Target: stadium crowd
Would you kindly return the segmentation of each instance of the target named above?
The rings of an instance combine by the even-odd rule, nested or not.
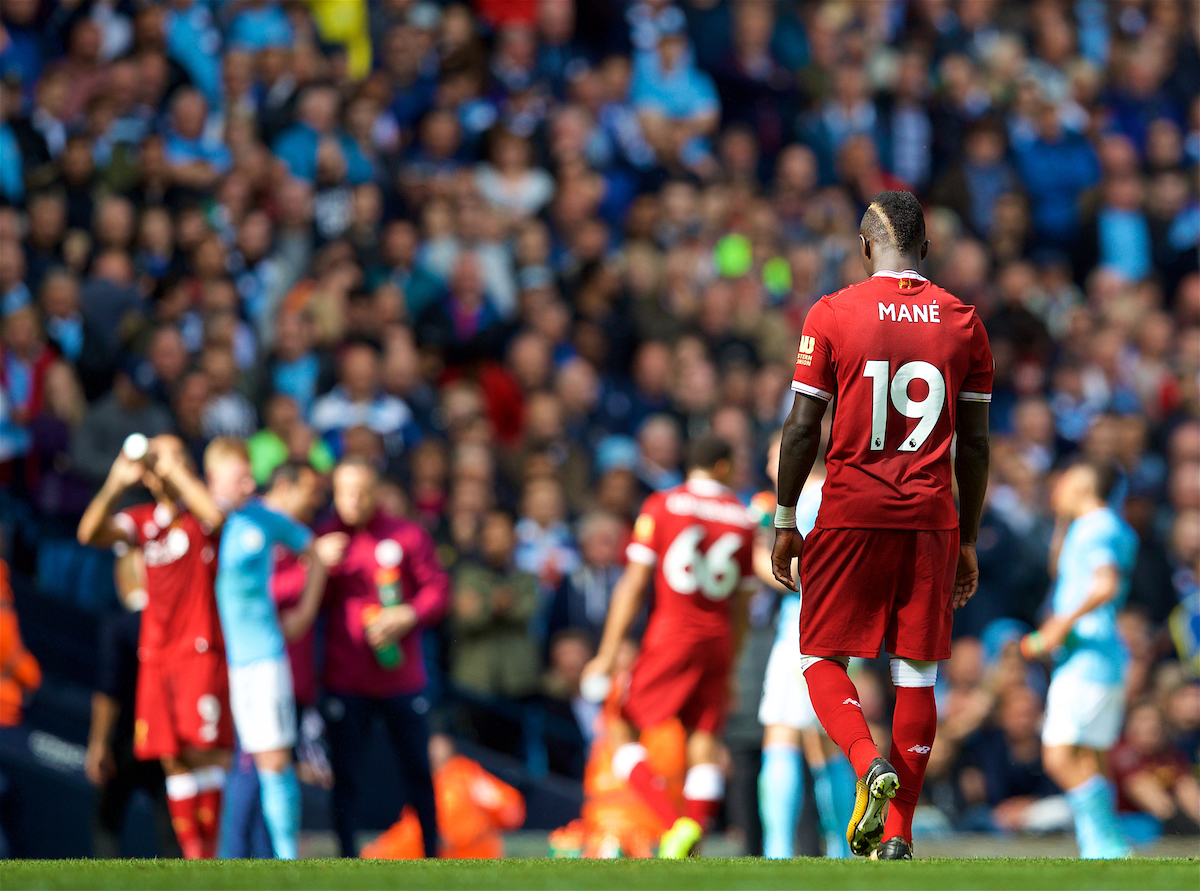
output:
[[[747,501],[765,486],[766,445],[787,412],[796,345],[807,309],[822,296],[861,279],[857,224],[870,198],[882,189],[911,189],[927,209],[929,278],[979,309],[996,358],[991,479],[979,542],[980,592],[955,618],[955,651],[938,686],[940,726],[930,767],[925,829],[1042,830],[1065,825],[1037,743],[1047,675],[1019,655],[1019,636],[1036,626],[1050,582],[1050,481],[1073,454],[1121,464],[1127,516],[1141,542],[1122,627],[1134,660],[1124,738],[1112,758],[1122,805],[1149,839],[1166,828],[1197,832],[1200,748],[1200,270],[1200,5],[1182,0],[911,0],[637,0],[377,0],[0,0],[0,509],[13,574],[36,574],[43,591],[100,611],[119,607],[55,575],[54,564],[129,433],[178,433],[197,462],[213,437],[245,438],[258,483],[289,458],[325,472],[347,455],[377,463],[384,509],[414,519],[432,535],[452,585],[449,617],[425,634],[435,726],[556,771],[580,777],[596,709],[579,696],[579,673],[594,651],[634,518],[645,495],[681,482],[684,442],[709,429],[735,446],[735,490]],[[887,666],[864,663],[855,676],[868,717],[888,713]],[[754,604],[750,663],[771,639],[777,597],[765,587]],[[754,848],[753,810],[730,803],[726,816]],[[752,724],[761,678],[746,670],[741,709]],[[537,726],[559,728],[536,744]]]

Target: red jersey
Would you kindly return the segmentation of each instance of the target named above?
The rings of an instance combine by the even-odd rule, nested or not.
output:
[[[643,651],[676,640],[727,638],[730,630],[728,599],[745,580],[752,579],[752,546],[755,527],[748,510],[728,488],[711,479],[692,479],[679,486],[651,495],[643,505],[625,555],[632,562],[655,567],[653,608],[643,642]]]
[[[154,658],[165,662],[174,654],[205,652],[215,649],[223,653],[224,645],[214,591],[218,535],[185,510],[172,518],[168,507],[151,502],[130,508],[117,514],[114,521],[142,548],[146,568],[148,601],[142,617],[139,644],[139,657],[143,662]]]
[[[827,472],[816,528],[957,529],[958,517],[952,498],[950,450],[958,401],[990,402],[993,376],[993,361],[986,331],[973,308],[914,272],[883,272],[824,298],[811,308],[803,326],[792,390],[834,403],[832,429],[827,454]]]

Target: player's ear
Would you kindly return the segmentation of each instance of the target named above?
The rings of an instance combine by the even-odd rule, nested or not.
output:
[[[930,241],[927,238],[923,243],[920,250],[920,259],[923,260],[925,259],[928,253]]]
[[[871,257],[871,247],[870,242],[866,239],[864,235],[860,233],[859,237],[860,241],[862,255],[864,260],[869,260]]]

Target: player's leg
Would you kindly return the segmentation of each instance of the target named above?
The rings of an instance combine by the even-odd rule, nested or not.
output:
[[[358,787],[363,753],[371,723],[372,713],[370,701],[359,697],[339,694],[328,696],[323,704],[322,713],[326,722],[326,734],[329,745],[330,763],[334,781],[331,797],[333,822],[339,841],[341,857],[355,857],[359,855],[356,840]]]
[[[830,658],[802,656],[805,680],[809,690],[813,708],[825,732],[846,756],[858,776],[865,776],[873,763],[880,756],[861,708],[858,691],[847,673],[849,657]]]
[[[429,727],[425,714],[416,710],[414,696],[397,696],[380,702],[387,731],[397,757],[397,765],[411,804],[416,812],[421,827],[425,857],[438,857],[438,829],[435,796],[429,758]]]
[[[816,723],[801,672],[797,636],[800,603],[798,598],[787,598],[783,603],[779,619],[780,633],[772,647],[766,668],[758,717],[764,728],[762,759],[758,785],[760,817],[763,829],[763,849],[765,857],[773,859],[794,857],[796,825],[804,800],[803,763],[800,732],[807,723]]]
[[[257,771],[251,756],[242,750],[240,744],[235,750],[231,767],[227,775],[220,824],[218,855],[221,859],[273,858],[273,852],[262,814],[261,793]]]
[[[800,731],[782,724],[772,724],[764,728],[762,763],[758,783],[760,816],[763,829],[763,850],[765,858],[776,859],[792,858],[794,854],[797,821],[804,802],[803,767]]]
[[[216,857],[220,831],[220,820],[223,810],[223,797],[232,753],[224,749],[197,750],[191,747],[185,754],[185,761],[191,766],[197,785],[196,821],[204,842],[204,857],[210,858]]]
[[[896,694],[890,761],[898,773],[899,787],[889,809],[884,829],[885,843],[898,838],[906,844],[894,846],[888,853],[900,855],[890,859],[905,859],[911,855],[913,817],[919,798],[937,726],[937,716],[934,689],[937,673],[937,662],[908,660],[891,657],[891,672]]]
[[[670,827],[683,816],[667,793],[661,779],[649,767],[647,750],[638,742],[636,728],[625,718],[615,715],[609,722],[608,732],[613,745],[612,768],[614,776],[626,782],[646,803],[662,822],[664,826]]]
[[[813,789],[818,815],[825,841],[825,857],[832,859],[845,859],[851,856],[846,836],[846,829],[852,817],[857,778],[849,762],[833,742],[816,728],[802,732],[802,748],[813,777]]]
[[[1074,814],[1078,847],[1082,858],[1119,858],[1129,855],[1129,848],[1121,832],[1115,810],[1114,791],[1105,774],[1104,752],[1114,744],[1119,734],[1123,718],[1122,687],[1088,682],[1062,670],[1053,675],[1047,695],[1046,715],[1043,727],[1043,765],[1048,775],[1065,793]]]
[[[252,755],[258,775],[263,813],[275,855],[278,859],[297,859],[301,813],[300,790],[291,752],[296,738],[296,720],[291,671],[285,656],[230,668],[231,704],[239,738],[244,749]]]
[[[719,813],[725,792],[725,777],[719,765],[720,742],[711,730],[698,728],[689,735],[687,746],[688,766],[684,788],[685,816],[695,821],[704,831],[708,830]]]
[[[183,856],[187,859],[202,859],[205,855],[204,840],[196,818],[199,791],[195,775],[178,756],[166,756],[161,759],[165,780],[168,812]]]
[[[170,679],[164,666],[154,660],[140,664],[136,691],[134,749],[138,758],[147,760],[158,758],[164,771],[168,814],[182,854],[186,859],[201,859],[204,855],[204,844],[196,819],[198,791],[196,780],[189,767],[180,757],[181,747],[178,714],[171,706],[181,704],[169,685]]]

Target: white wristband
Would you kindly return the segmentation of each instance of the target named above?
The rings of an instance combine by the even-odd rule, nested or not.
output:
[[[777,506],[774,518],[774,526],[777,528],[795,529],[797,525],[796,520],[796,507],[791,507]]]

